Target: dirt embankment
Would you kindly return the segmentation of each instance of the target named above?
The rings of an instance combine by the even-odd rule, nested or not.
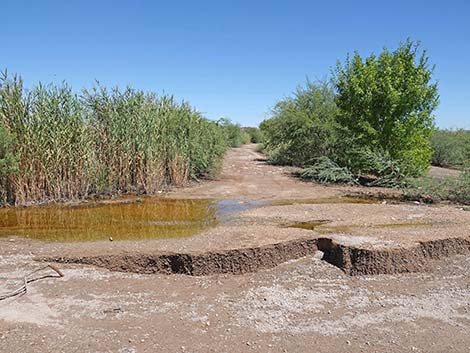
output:
[[[42,261],[93,265],[106,268],[114,271],[153,274],[151,273],[180,274],[199,276],[229,273],[234,274],[242,274],[272,268],[287,261],[314,254],[318,250],[323,252],[323,260],[339,268],[349,275],[364,275],[391,274],[413,272],[420,272],[428,270],[432,260],[437,260],[449,256],[470,253],[470,240],[466,239],[452,238],[422,242],[411,248],[371,249],[341,244],[329,238],[316,238],[312,239],[299,239],[263,246],[197,254],[185,253],[143,254],[121,254],[111,255],[48,257],[41,258]]]

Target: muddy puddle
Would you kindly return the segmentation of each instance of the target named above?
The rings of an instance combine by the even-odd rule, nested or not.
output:
[[[80,206],[49,206],[19,209],[0,209],[0,236],[9,236],[13,235],[48,241],[89,241],[108,240],[111,236],[113,240],[135,240],[189,236],[205,230],[217,224],[215,203],[211,200],[137,199],[137,200]]]
[[[326,203],[376,203],[380,200],[349,197],[321,198],[317,199],[262,201],[258,200],[174,199],[158,197],[124,197],[98,202],[93,202],[76,205],[54,205],[38,207],[20,208],[0,208],[0,237],[17,236],[46,241],[59,241],[63,242],[113,240],[140,240],[181,237],[188,237],[202,232],[222,222],[228,222],[236,213],[268,205],[291,205],[297,203],[305,204]],[[313,230],[312,225],[306,225],[301,226]]]
[[[247,200],[178,199],[144,197],[142,198],[123,198],[81,205],[55,205],[39,207],[21,208],[0,208],[0,237],[17,236],[46,241],[59,241],[66,242],[79,241],[120,240],[140,240],[191,236],[205,231],[221,222],[228,221],[233,214],[252,208],[261,206],[260,202]]]

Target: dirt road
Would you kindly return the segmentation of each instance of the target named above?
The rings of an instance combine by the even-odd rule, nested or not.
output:
[[[347,187],[331,187],[301,182],[290,177],[286,169],[266,165],[250,145],[229,152],[220,179],[173,191],[168,197],[239,200],[240,209],[211,230],[190,238],[137,242],[47,243],[14,237],[0,238],[0,274],[1,292],[21,284],[23,274],[43,265],[34,258],[45,256],[86,259],[107,256],[114,259],[107,264],[125,270],[123,260],[138,254],[140,262],[134,259],[135,272],[118,272],[99,267],[67,263],[58,264],[65,276],[61,278],[46,278],[29,284],[27,294],[0,302],[0,352],[366,352],[469,352],[470,343],[470,255],[453,255],[451,249],[444,247],[450,256],[437,256],[440,260],[427,259],[433,264],[416,273],[366,275],[352,276],[323,259],[320,252],[282,263],[274,267],[237,275],[226,273],[202,276],[154,273],[150,274],[138,273],[144,255],[157,252],[218,253],[232,249],[249,248],[305,238],[328,237],[342,246],[360,246],[362,250],[393,252],[389,249],[412,249],[419,242],[467,238],[469,233],[469,213],[452,206],[432,207],[410,204],[361,204],[339,201],[338,197],[359,190]],[[319,221],[328,221],[316,230],[285,227],[293,223]],[[407,262],[421,259],[404,257]],[[388,264],[385,269],[397,266]],[[400,268],[409,269],[402,263]]]

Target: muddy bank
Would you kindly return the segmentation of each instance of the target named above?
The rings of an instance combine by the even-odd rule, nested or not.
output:
[[[323,260],[339,268],[349,275],[366,275],[389,274],[416,272],[423,272],[429,270],[432,263],[430,260],[438,260],[449,256],[470,253],[470,239],[453,238],[422,242],[416,246],[409,248],[375,249],[370,249],[344,245],[327,238],[319,238],[317,242],[318,249],[324,253]]]
[[[339,268],[347,274],[354,276],[363,275],[391,274],[429,271],[432,261],[450,256],[470,253],[470,239],[452,238],[421,242],[414,247],[382,249],[373,249],[342,244],[330,238],[304,238],[264,246],[198,254],[184,253],[138,254],[129,253],[98,256],[62,256],[43,257],[38,260],[51,262],[88,264],[106,268],[113,271],[144,273],[184,274],[194,276],[202,276],[218,274],[242,274],[272,268],[287,261],[313,255],[318,250],[323,252],[323,260]]]
[[[316,239],[303,238],[280,243],[250,248],[238,249],[216,252],[210,252],[198,254],[182,253],[152,254],[144,254],[134,253],[98,256],[58,257],[45,257],[38,260],[64,263],[76,263],[100,266],[114,271],[144,273],[182,274],[196,276],[200,276],[225,273],[242,274],[275,267],[284,262],[314,254],[317,250]]]

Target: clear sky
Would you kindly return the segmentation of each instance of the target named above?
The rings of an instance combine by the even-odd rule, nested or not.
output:
[[[141,89],[174,94],[179,99],[185,99],[210,118],[228,117],[244,125],[255,125],[265,118],[276,100],[289,94],[308,77],[312,79],[325,77],[338,59],[343,60],[348,52],[358,50],[361,54],[378,53],[385,46],[392,49],[408,37],[421,41],[436,66],[435,77],[440,83],[441,104],[436,113],[438,127],[470,127],[470,1],[352,1],[206,1],[202,0],[182,1],[65,1],[0,1],[1,22],[0,68],[21,74],[28,87],[40,81],[47,83],[65,80],[77,90],[91,86],[95,79],[106,85],[132,86]]]

